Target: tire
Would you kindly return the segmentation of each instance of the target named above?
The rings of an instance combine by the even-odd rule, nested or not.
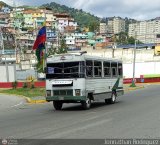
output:
[[[108,104],[109,104],[109,99],[105,99],[105,103]]]
[[[110,104],[114,104],[116,102],[117,96],[115,92],[113,92],[110,99],[105,99],[105,103]]]
[[[53,105],[56,111],[57,110],[61,110],[62,108],[63,103],[59,101],[53,101]]]
[[[91,105],[91,99],[89,98],[88,97],[86,101],[82,101],[81,103],[84,110],[86,110],[90,109]]]

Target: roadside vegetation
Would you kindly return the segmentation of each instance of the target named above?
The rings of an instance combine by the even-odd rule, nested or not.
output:
[[[20,95],[31,98],[35,97],[44,96],[45,96],[45,88],[36,88],[34,85],[34,78],[31,76],[29,76],[26,80],[26,82],[24,82],[22,88],[18,88],[18,83],[17,81],[13,82],[12,83],[12,89],[8,89],[0,90],[0,93],[3,93],[15,95]]]
[[[0,93],[4,93],[14,95],[20,95],[31,98],[35,97],[44,96],[45,96],[45,88],[32,88],[34,89],[30,88],[17,88],[15,89],[11,88],[13,89],[8,89],[0,90]]]

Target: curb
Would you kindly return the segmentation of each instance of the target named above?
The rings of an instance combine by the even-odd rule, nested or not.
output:
[[[131,88],[131,87],[124,90],[127,91],[131,91],[141,89],[146,88],[143,86],[138,86],[140,87],[135,87]]]
[[[0,93],[0,94],[4,94],[10,96],[14,96],[12,95],[19,97],[24,98],[28,104],[38,104],[47,103],[47,101],[45,100],[33,100],[28,97],[22,95],[10,94],[4,93]]]
[[[33,100],[27,97],[26,98],[27,102],[30,104],[38,104],[47,103],[47,101],[45,100]]]

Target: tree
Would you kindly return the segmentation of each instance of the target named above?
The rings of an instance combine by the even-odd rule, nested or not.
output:
[[[52,46],[49,50],[48,48],[47,56],[48,58],[48,56],[55,55],[57,50],[56,48]]]
[[[95,21],[91,21],[93,22],[90,22],[89,27],[89,31],[92,32],[98,31],[99,27],[99,22]]]
[[[135,44],[135,40],[132,36],[128,38],[128,44]]]
[[[127,44],[128,42],[128,34],[125,32],[119,32],[121,33],[117,34],[116,41],[117,43],[122,44]]]
[[[59,54],[63,53],[67,53],[67,47],[66,42],[63,36],[62,37],[60,41],[60,47],[59,47],[57,52],[55,53]]]
[[[82,31],[80,27],[77,27],[76,30],[76,32],[81,33]]]

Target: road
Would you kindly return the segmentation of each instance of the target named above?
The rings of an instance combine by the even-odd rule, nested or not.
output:
[[[0,108],[0,138],[33,139],[52,139],[56,138],[67,139],[89,139],[120,138],[160,138],[160,104],[159,106],[160,98],[160,85],[147,85],[146,88],[138,90],[128,92],[123,96],[119,98],[117,103],[112,105],[106,105],[103,103],[94,103],[91,109],[86,111],[82,110],[79,104],[65,104],[62,111],[55,111],[53,108],[52,103],[48,103],[35,105],[30,105],[23,102],[21,98],[17,98],[9,96],[5,96],[9,101],[4,100],[4,95],[0,95],[0,99],[1,103]],[[2,104],[4,101],[7,105]]]

